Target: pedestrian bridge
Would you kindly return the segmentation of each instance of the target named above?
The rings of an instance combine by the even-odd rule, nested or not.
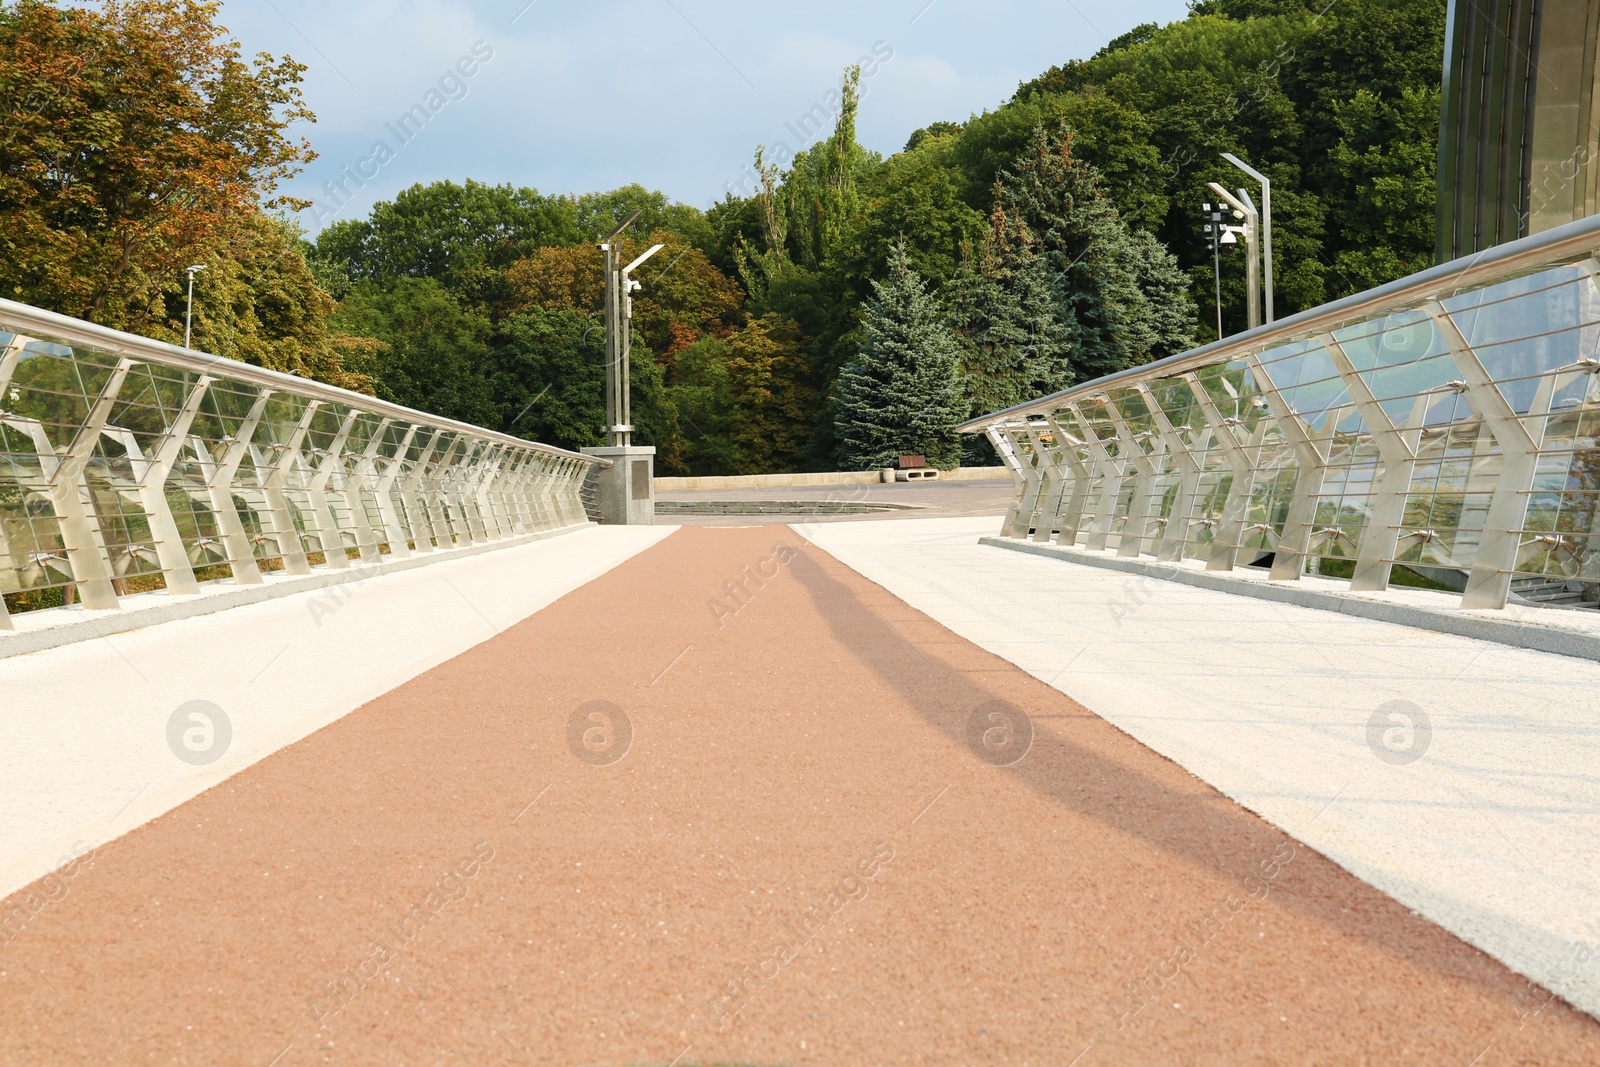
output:
[[[1582,462],[1591,446],[1589,237],[1567,230],[1478,265],[1318,317],[981,420],[1009,467],[997,480],[794,490],[916,506],[805,523],[728,512],[682,526],[598,527],[586,521],[580,487],[595,460],[1,302],[0,524],[9,625],[0,645],[0,1063],[464,1062],[513,1064],[1593,1062],[1600,1058],[1600,730],[1600,613],[1511,601],[1522,578],[1589,582]],[[1575,318],[1520,344],[1533,363],[1498,364],[1462,317],[1491,291]],[[1395,346],[1339,332],[1367,313],[1416,335],[1418,369],[1390,388]],[[1264,353],[1293,346],[1334,377],[1275,376]],[[1484,368],[1522,368],[1485,384],[1444,334],[1458,324]],[[1534,446],[1516,444],[1487,388],[1504,398]]]

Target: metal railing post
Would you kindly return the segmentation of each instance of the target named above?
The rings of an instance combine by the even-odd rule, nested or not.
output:
[[[84,607],[93,610],[115,609],[120,605],[113,584],[114,571],[99,523],[87,477],[87,466],[118,395],[135,361],[125,358],[119,361],[71,443],[55,462],[49,484],[65,551]]]

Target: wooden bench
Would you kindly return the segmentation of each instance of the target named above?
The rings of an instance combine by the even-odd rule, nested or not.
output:
[[[939,472],[936,468],[928,467],[925,456],[921,455],[903,455],[898,457],[897,468],[895,472],[895,481],[905,481],[929,479],[937,479]]]

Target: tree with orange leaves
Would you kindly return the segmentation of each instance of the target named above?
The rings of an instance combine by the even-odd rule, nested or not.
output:
[[[304,204],[273,195],[277,184],[315,156],[306,143],[287,136],[289,123],[312,118],[299,93],[303,65],[263,54],[246,62],[236,41],[216,22],[216,0],[107,0],[96,8],[67,7],[41,0],[24,0],[0,10],[0,295],[122,328],[138,329],[167,317],[160,297],[178,284],[184,266],[226,251],[236,232],[264,209]]]
[[[638,274],[643,288],[634,299],[634,331],[664,362],[698,338],[725,334],[744,323],[743,295],[738,285],[715,267],[703,253],[674,232],[656,231],[647,238],[622,237],[618,243],[625,264],[654,242],[666,245]],[[542,249],[511,267],[506,274],[514,311],[538,306],[549,309],[570,308],[585,312],[598,311],[603,305],[603,255],[592,243]]]

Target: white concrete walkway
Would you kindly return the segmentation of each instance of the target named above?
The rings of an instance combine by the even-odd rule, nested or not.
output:
[[[410,570],[0,661],[0,891],[1,898],[60,866],[68,858],[123,834],[399,685],[515,624],[671,534],[676,527],[592,527],[557,537]]]
[[[976,544],[1001,525],[996,518],[827,523],[795,527],[804,537],[963,637],[1001,656],[1073,698],[1363,879],[1592,1014],[1600,1009],[1600,664],[1135,576]]]

